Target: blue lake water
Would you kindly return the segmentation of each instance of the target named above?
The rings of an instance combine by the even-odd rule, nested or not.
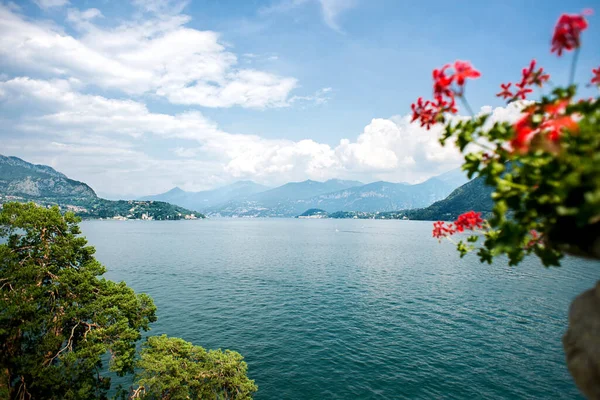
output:
[[[128,221],[86,221],[81,226],[99,260],[108,267],[107,278],[125,281],[137,291],[151,294],[158,308],[158,318],[150,333],[177,336],[207,348],[228,348],[243,353],[249,366],[249,374],[260,386],[256,399],[378,399],[403,398],[426,399],[572,399],[580,397],[565,367],[561,341],[566,325],[568,305],[575,295],[594,285],[600,274],[600,264],[567,259],[561,268],[546,269],[533,259],[515,268],[499,262],[491,266],[480,264],[474,255],[460,259],[452,244],[432,240],[430,222],[363,220],[223,219],[200,221],[162,222]]]

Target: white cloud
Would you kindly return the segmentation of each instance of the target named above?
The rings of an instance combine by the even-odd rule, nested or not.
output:
[[[84,11],[82,11],[73,8],[69,8],[67,12],[67,20],[74,25],[77,29],[82,30],[90,30],[94,28],[91,22],[94,19],[103,17],[101,11],[95,8],[91,8]]]
[[[319,0],[321,5],[324,20],[327,25],[331,28],[337,31],[342,31],[337,21],[338,15],[345,11],[356,6],[356,0]]]
[[[283,107],[288,105],[288,93],[297,86],[297,81],[292,78],[282,78],[256,70],[242,70],[229,76],[230,80],[219,87],[207,82],[197,83],[193,86],[173,88],[169,86],[158,89],[157,94],[167,97],[170,102],[178,104],[200,104],[210,107],[229,107],[241,103],[246,107],[253,108],[276,107]]]
[[[179,14],[189,4],[190,0],[132,0],[133,4],[140,9],[146,12],[158,14]]]
[[[236,55],[226,49],[216,32],[198,30],[185,27],[190,18],[181,14],[165,15],[131,23],[125,23],[111,29],[99,28],[93,21],[103,15],[98,9],[80,10],[70,9],[67,18],[82,34],[77,38],[66,34],[58,28],[30,21],[0,5],[0,62],[31,72],[36,71],[62,78],[69,77],[78,79],[86,84],[109,89],[116,89],[130,95],[155,94],[166,98],[175,104],[198,105],[208,107],[224,107],[239,106],[247,108],[262,108],[287,106],[291,91],[297,87],[296,79],[256,70],[239,68]],[[154,1],[146,3],[148,10],[158,10],[171,2]]]
[[[302,103],[307,104],[321,105],[326,103],[330,100],[333,89],[330,87],[326,87],[318,90],[312,95],[304,96],[292,96],[289,101],[289,103]]]
[[[112,99],[77,92],[75,84],[67,80],[36,80],[28,78],[16,78],[0,83],[0,109],[6,110],[4,129],[17,135],[0,142],[0,153],[22,156],[29,160],[54,165],[73,178],[85,181],[103,193],[122,193],[131,195],[161,192],[177,185],[190,190],[205,189],[239,179],[253,179],[263,183],[274,184],[307,179],[322,180],[332,178],[371,180],[375,179],[416,182],[458,166],[462,158],[453,146],[442,148],[438,142],[440,127],[428,131],[410,122],[410,116],[373,119],[355,139],[343,139],[335,146],[308,139],[298,141],[266,139],[258,136],[227,133],[197,111],[172,115],[151,112],[143,103],[131,100]],[[492,119],[515,120],[520,110],[512,105],[505,108],[494,109]],[[151,156],[144,146],[153,142],[153,148],[164,146],[164,154]]]
[[[52,8],[61,7],[69,3],[69,1],[67,0],[34,0],[35,3],[41,8],[45,10]]]
[[[275,13],[289,12],[301,6],[311,3],[318,3],[319,5],[324,22],[332,29],[341,33],[342,30],[337,21],[339,15],[345,11],[355,7],[357,4],[357,0],[278,0],[270,5],[260,9],[259,13],[263,15],[267,15]]]

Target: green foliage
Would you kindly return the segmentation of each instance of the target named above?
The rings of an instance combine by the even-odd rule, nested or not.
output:
[[[441,142],[445,143],[452,137],[461,150],[465,150],[469,144],[485,143],[485,150],[466,153],[463,167],[470,176],[478,176],[494,189],[492,216],[489,220],[490,229],[486,232],[482,247],[477,251],[482,261],[489,262],[496,256],[503,254],[507,256],[511,265],[516,265],[528,254],[536,254],[546,266],[557,265],[564,252],[599,258],[598,239],[600,235],[600,98],[577,102],[571,101],[575,93],[575,85],[565,89],[555,89],[550,96],[545,97],[524,111],[530,120],[531,129],[536,129],[547,117],[543,115],[549,108],[564,102],[568,103],[565,115],[574,116],[578,129],[563,129],[558,140],[550,140],[543,134],[536,135],[524,152],[507,147],[507,142],[521,134],[516,127],[508,123],[486,124],[486,116],[447,124]]]
[[[149,323],[155,320],[155,307],[150,297],[144,294],[137,294],[123,283],[116,283],[101,278],[106,269],[93,257],[95,250],[79,235],[78,218],[71,213],[61,214],[58,207],[47,209],[32,204],[6,203],[0,213],[0,235],[8,240],[0,246],[0,363],[1,372],[0,393],[7,398],[33,398],[78,399],[105,398],[111,380],[101,375],[103,369],[102,356],[110,352],[110,369],[120,376],[134,371],[136,342],[141,338],[141,331],[149,329]]]
[[[325,218],[329,217],[327,211],[320,209],[316,208],[312,208],[307,210],[298,216],[299,217],[310,217],[319,216]]]
[[[208,351],[179,339],[170,339],[165,336],[148,338],[139,359],[135,345],[141,338],[141,332],[149,329],[149,324],[156,320],[156,308],[148,294],[137,294],[123,282],[117,283],[101,278],[106,269],[93,257],[95,251],[80,234],[78,223],[80,219],[70,212],[62,215],[58,207],[46,208],[27,203],[6,203],[0,213],[0,238],[6,239],[0,246],[0,372],[0,399],[106,399],[111,387],[111,378],[101,375],[109,370],[120,376],[137,372],[140,387],[130,395],[152,399],[206,398],[223,399],[249,399],[258,387],[246,377],[247,366],[240,354],[230,351]],[[104,365],[107,352],[110,356],[108,366]],[[119,395],[127,397],[121,389]]]
[[[198,218],[206,218],[200,213],[196,212],[168,203],[157,201],[152,201],[124,200],[112,201],[98,198],[93,201],[83,202],[79,204],[85,209],[77,212],[82,218],[112,218],[116,216],[120,216],[130,219],[141,219],[144,214],[151,217],[155,220],[177,220],[184,219],[186,215],[194,215]]]
[[[173,400],[184,399],[250,399],[257,388],[254,382],[247,377],[247,366],[240,354],[232,351],[211,350],[209,351],[178,338],[169,338],[163,335],[159,337],[149,337],[142,350],[140,359],[136,366],[141,370],[137,375],[139,387],[134,393],[134,398],[151,399],[169,399]]]
[[[63,198],[45,197],[41,198],[28,196],[19,196],[18,198],[12,197],[9,198],[10,202],[18,201],[21,202],[34,202],[39,205],[48,207],[57,206],[64,212],[71,211],[76,215],[85,219],[122,217],[128,219],[142,219],[144,214],[149,217],[155,220],[179,220],[184,219],[186,215],[193,215],[197,218],[206,218],[203,214],[164,202],[154,201],[120,200],[116,201],[107,200],[99,198]],[[0,199],[0,206],[2,203],[2,199]]]

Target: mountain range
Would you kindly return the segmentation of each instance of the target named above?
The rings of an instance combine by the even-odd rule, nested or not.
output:
[[[438,201],[426,208],[391,211],[381,211],[373,212],[356,210],[354,211],[339,211],[331,213],[322,209],[314,208],[308,209],[296,217],[299,218],[312,218],[371,219],[399,219],[422,220],[440,220],[451,221],[456,220],[459,215],[467,211],[471,211],[481,212],[483,218],[490,218],[494,204],[492,197],[493,188],[485,184],[483,178],[477,178],[454,190],[448,197],[442,200]]]
[[[187,192],[179,188],[154,196],[147,196],[137,200],[125,200],[113,201],[100,198],[91,187],[84,183],[72,179],[48,166],[31,164],[19,158],[0,155],[0,204],[10,201],[32,201],[45,206],[57,204],[64,210],[70,210],[83,217],[89,218],[164,219],[203,218],[201,211],[213,216],[244,217],[295,217],[310,209],[316,209],[324,216],[343,218],[403,218],[423,220],[451,220],[463,212],[470,210],[481,211],[487,216],[493,208],[492,191],[480,178],[468,182],[463,172],[457,169],[416,184],[382,182],[364,183],[356,181],[333,179],[323,182],[311,180],[287,183],[279,187],[271,188],[249,181],[242,181],[213,190],[198,192]]]
[[[238,217],[293,217],[310,208],[318,208],[328,212],[345,211],[384,212],[425,207],[448,196],[454,189],[467,181],[463,172],[457,169],[438,176],[418,184],[394,183],[381,181],[367,184],[357,181],[333,179],[322,182],[310,180],[289,183],[270,189],[250,181],[239,182],[216,190],[200,192],[188,192],[175,188],[165,193],[141,198],[145,200],[155,200],[166,201],[203,212],[211,216]]]
[[[270,188],[251,181],[239,181],[232,184],[212,190],[196,192],[188,192],[176,187],[162,194],[141,197],[139,200],[143,200],[164,201],[194,210],[206,209],[226,202],[234,198],[247,196],[269,190]]]
[[[19,158],[0,155],[0,204],[11,201],[27,202],[31,201],[43,206],[57,205],[64,211],[69,211],[86,218],[148,219],[189,219],[204,218],[202,214],[174,205],[164,202],[124,200],[114,201],[99,198],[91,187],[82,182],[74,180],[48,166],[31,164]]]

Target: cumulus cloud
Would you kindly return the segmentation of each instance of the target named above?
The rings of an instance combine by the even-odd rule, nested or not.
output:
[[[279,76],[267,71],[239,67],[237,56],[222,43],[218,33],[187,28],[190,18],[180,13],[188,2],[173,0],[134,1],[139,13],[134,20],[109,28],[98,26],[104,17],[100,10],[93,8],[83,10],[68,8],[65,19],[79,34],[71,36],[58,26],[28,19],[13,7],[0,6],[0,65],[8,65],[26,77],[0,73],[0,153],[20,156],[29,161],[51,165],[72,177],[86,182],[103,194],[123,194],[131,197],[165,191],[176,185],[188,190],[209,189],[239,179],[251,179],[270,185],[307,179],[323,180],[333,178],[416,182],[458,166],[462,156],[451,146],[442,148],[438,142],[439,130],[426,131],[403,116],[373,119],[361,131],[353,132],[336,144],[322,143],[308,138],[301,140],[272,139],[226,131],[200,111],[191,110],[174,113],[151,111],[144,101],[150,94],[186,106],[265,108],[327,103],[334,91],[329,86],[305,95],[291,95],[298,84],[295,78]],[[355,3],[338,0],[319,0],[325,18],[335,28],[336,16]],[[493,114],[492,120],[514,120],[521,111],[515,104],[505,108],[482,110]],[[241,53],[248,60],[266,56]],[[294,7],[309,0],[294,0]]]
[[[296,78],[280,76],[269,72],[239,68],[237,57],[220,42],[219,34],[212,31],[202,31],[185,27],[191,18],[181,14],[164,14],[132,22],[127,22],[110,29],[96,26],[94,20],[102,17],[102,13],[94,8],[82,11],[75,9],[68,10],[67,19],[80,33],[79,37],[70,36],[57,27],[31,21],[7,8],[0,5],[0,62],[29,71],[53,75],[59,78],[67,77],[76,78],[88,85],[119,90],[129,95],[153,94],[166,97],[171,103],[209,107],[227,107],[238,106],[249,108],[281,107],[289,105],[290,92],[298,86]],[[173,2],[163,1],[140,2],[150,11],[158,12],[163,8],[175,7]]]
[[[0,152],[24,156],[32,161],[52,164],[77,179],[84,180],[103,193],[120,193],[134,195],[165,191],[176,185],[192,190],[206,189],[239,179],[253,179],[263,183],[274,184],[307,179],[323,180],[333,178],[372,180],[377,179],[417,182],[460,165],[461,156],[453,146],[442,148],[438,142],[439,128],[428,131],[410,122],[409,115],[374,119],[354,139],[343,139],[335,146],[308,139],[298,141],[266,139],[259,136],[229,133],[199,112],[186,112],[174,115],[152,112],[141,102],[80,93],[75,82],[67,80],[38,80],[22,77],[0,82],[0,108],[7,111],[5,128],[19,134],[0,143]],[[521,111],[519,107],[512,105],[505,108],[487,109],[493,120],[515,120]],[[150,156],[144,147],[150,140],[164,142],[167,149],[164,154]]]

